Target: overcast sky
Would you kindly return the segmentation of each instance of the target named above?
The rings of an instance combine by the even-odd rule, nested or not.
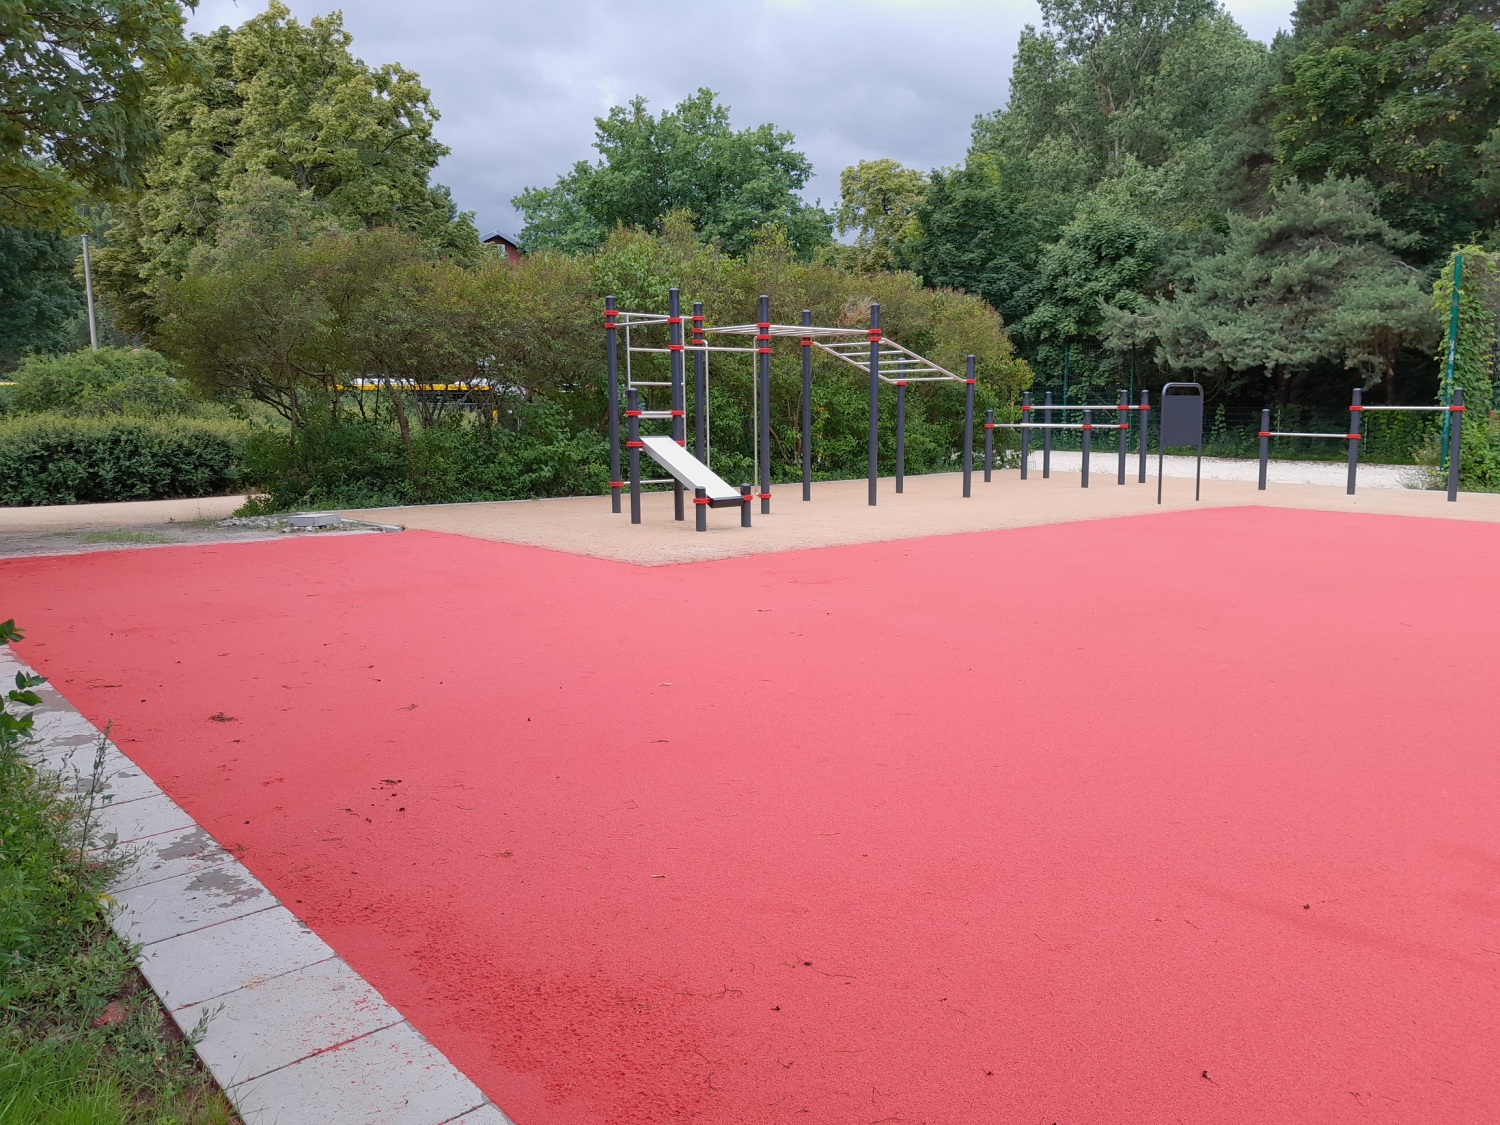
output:
[[[1013,52],[1023,24],[1040,22],[1032,0],[549,0],[533,3],[479,0],[350,0],[343,7],[355,54],[373,66],[395,61],[420,73],[441,116],[436,135],[452,150],[435,177],[451,188],[460,207],[473,212],[482,232],[499,228],[513,234],[521,223],[509,200],[525,187],[551,183],[577,160],[595,158],[593,119],[639,93],[659,112],[704,85],[718,92],[738,129],[768,121],[793,133],[816,170],[806,195],[827,205],[837,200],[839,170],[862,159],[889,157],[924,170],[961,161],[974,116],[1004,105]],[[1293,0],[1227,0],[1226,6],[1252,36],[1267,41],[1288,22]],[[266,0],[203,0],[189,27],[197,32],[240,22],[264,10]],[[295,16],[304,21],[336,7],[320,0],[286,0]]]

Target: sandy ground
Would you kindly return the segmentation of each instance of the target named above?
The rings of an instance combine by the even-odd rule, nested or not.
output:
[[[641,526],[629,524],[627,496],[622,499],[622,514],[613,515],[606,497],[376,509],[344,513],[353,518],[546,548],[643,565],[659,565],[791,550],[1020,527],[1205,507],[1264,506],[1500,522],[1500,495],[1464,494],[1451,505],[1440,492],[1372,488],[1349,498],[1342,487],[1280,484],[1260,493],[1253,482],[1204,480],[1201,501],[1195,506],[1191,481],[1166,479],[1162,508],[1156,505],[1156,479],[1118,486],[1112,475],[1082,490],[1077,475],[1056,473],[1047,480],[1034,473],[1025,483],[1012,471],[997,472],[989,485],[976,472],[969,500],[961,497],[961,476],[949,474],[907,478],[905,494],[896,495],[893,480],[880,480],[878,506],[868,507],[866,481],[815,483],[812,503],[801,502],[799,485],[776,486],[770,515],[762,516],[756,503],[752,529],[741,529],[735,510],[710,510],[707,533],[695,533],[690,502],[686,521],[674,522],[670,492],[645,494]]]
[[[1347,461],[1272,460],[1268,462],[1268,484],[1312,484],[1344,487],[1347,480]],[[1416,465],[1361,464],[1358,469],[1357,486],[1360,490],[1368,488],[1423,488],[1426,470]],[[1201,477],[1205,480],[1234,480],[1255,482],[1258,478],[1258,461],[1239,458],[1203,457]],[[1115,450],[1092,451],[1090,467],[1091,481],[1112,482],[1116,479],[1118,462]],[[1162,473],[1167,478],[1193,478],[1196,472],[1195,457],[1168,455],[1163,460]],[[1081,452],[1054,450],[1051,456],[1052,471],[1077,474],[1081,465]],[[1127,480],[1135,481],[1138,470],[1138,457],[1133,451],[1127,458]],[[1043,455],[1033,450],[1029,459],[1032,472],[1041,472]],[[1149,455],[1148,475],[1155,477],[1157,460],[1155,455]]]
[[[247,501],[246,495],[220,497],[92,504],[15,507],[0,507],[0,533],[67,531],[83,529],[133,528],[151,525],[222,519],[229,516]]]

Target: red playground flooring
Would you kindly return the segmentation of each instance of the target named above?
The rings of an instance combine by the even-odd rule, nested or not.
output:
[[[4,607],[32,636],[19,650],[96,723],[114,719],[117,742],[522,1125],[841,1123],[1487,1123],[1500,1121],[1500,612],[1494,607],[1500,525],[1264,509],[1220,509],[647,568],[431,533],[145,550],[0,562]]]

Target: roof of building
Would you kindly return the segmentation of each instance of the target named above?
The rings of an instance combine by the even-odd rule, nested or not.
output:
[[[500,230],[493,230],[483,236],[481,242],[488,243],[499,241],[504,242],[512,246],[518,246],[517,240],[508,234]]]

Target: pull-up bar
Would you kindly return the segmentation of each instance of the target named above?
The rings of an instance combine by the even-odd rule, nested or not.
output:
[[[1117,484],[1122,485],[1126,482],[1127,442],[1131,411],[1139,414],[1139,482],[1144,484],[1146,477],[1147,424],[1149,419],[1149,392],[1142,390],[1139,405],[1129,405],[1127,391],[1121,390],[1116,404],[1053,404],[1048,391],[1043,405],[1032,404],[1030,392],[1023,392],[1021,407],[1022,421],[1015,423],[995,423],[993,410],[987,411],[985,423],[985,480],[990,481],[993,467],[993,448],[992,431],[998,429],[1020,430],[1021,434],[1020,478],[1028,479],[1031,430],[1041,430],[1043,442],[1043,478],[1050,477],[1051,439],[1053,430],[1077,430],[1082,432],[1081,487],[1089,487],[1092,435],[1094,430],[1112,430],[1118,433],[1118,457]],[[1082,411],[1082,422],[1051,422],[1052,412]],[[1117,421],[1106,423],[1093,422],[1093,411],[1115,411]],[[1044,411],[1049,421],[1031,422],[1030,414]]]
[[[1348,470],[1346,495],[1355,495],[1360,442],[1362,438],[1362,415],[1371,412],[1437,412],[1453,420],[1449,461],[1447,467],[1447,501],[1457,502],[1462,421],[1464,409],[1463,388],[1456,387],[1451,405],[1414,406],[1408,405],[1366,405],[1362,403],[1362,389],[1353,388],[1350,409],[1350,424],[1346,433],[1328,433],[1273,431],[1271,427],[1271,410],[1265,407],[1261,413],[1258,490],[1266,490],[1270,438],[1296,438],[1342,440],[1348,442]]]

